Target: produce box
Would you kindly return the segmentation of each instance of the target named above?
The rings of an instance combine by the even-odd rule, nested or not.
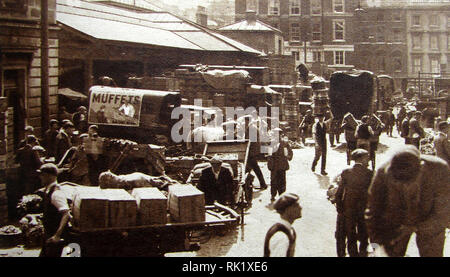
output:
[[[199,222],[205,221],[205,204],[204,193],[199,190],[191,185],[173,185],[169,187],[169,197],[168,201],[169,205],[169,212],[174,221],[183,223],[190,222]]]
[[[81,188],[77,188],[74,198],[72,210],[73,212],[74,226],[81,231],[87,231],[91,229],[98,228],[104,228],[108,227],[108,199],[105,194],[100,188],[96,187],[85,187]]]
[[[136,201],[128,192],[123,189],[104,189],[103,191],[106,196],[108,200],[109,211],[108,222],[108,227],[125,227],[136,226],[137,210],[137,205]]]
[[[156,188],[136,188],[132,190],[132,195],[135,199],[137,203],[138,209],[138,225],[167,224],[167,199],[165,195],[160,191]]]

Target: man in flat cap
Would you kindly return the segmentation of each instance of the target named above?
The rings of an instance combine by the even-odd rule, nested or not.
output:
[[[280,214],[280,218],[268,231],[265,238],[264,247],[264,257],[293,257],[294,255],[296,243],[296,233],[292,225],[295,220],[301,218],[302,214],[302,208],[299,203],[299,197],[293,193],[283,193],[274,203],[274,209]]]
[[[38,171],[41,183],[44,187],[43,206],[43,215],[44,237],[42,249],[40,255],[42,257],[60,257],[62,253],[63,247],[61,240],[65,234],[67,224],[70,218],[70,211],[67,198],[66,196],[59,186],[57,181],[58,169],[56,165],[51,163],[47,163],[42,165]]]
[[[409,140],[408,144],[411,144],[415,146],[416,146],[418,150],[420,146],[420,139],[425,137],[425,133],[423,129],[420,124],[422,116],[422,112],[418,111],[416,111],[413,116],[409,122],[409,129],[408,136]]]
[[[286,171],[290,169],[289,162],[293,157],[293,151],[289,145],[287,137],[284,134],[283,130],[279,128],[274,128],[272,131],[275,142],[277,142],[272,150],[271,154],[268,158],[268,168],[271,174],[271,201],[275,201],[275,196],[283,194],[286,190]]]
[[[369,157],[369,152],[363,149],[356,149],[350,154],[354,162],[353,166],[345,169],[342,172],[336,179],[338,186],[335,199],[336,199],[337,217],[335,237],[338,257],[345,257],[346,251],[345,246],[347,243],[347,249],[350,257],[363,257],[367,256],[368,237],[364,219],[364,212],[366,207],[368,190],[373,174],[372,170],[368,169]],[[357,245],[359,240],[359,252]]]
[[[436,155],[446,161],[449,166],[450,166],[450,141],[449,143],[447,132],[448,134],[448,123],[445,121],[440,121],[438,125],[438,132],[433,141],[434,147],[436,151]]]
[[[323,114],[316,114],[318,121],[314,123],[312,130],[313,135],[315,143],[315,154],[311,169],[314,172],[319,159],[321,159],[321,175],[327,175],[326,168],[327,145],[327,141],[326,137],[327,129],[324,121],[325,117]]]
[[[50,127],[44,134],[42,141],[42,146],[46,149],[47,153],[47,157],[56,157],[57,151],[57,136],[59,132],[59,124],[57,120],[55,119],[51,119],[49,123]]]
[[[17,149],[19,149],[23,147],[27,144],[27,139],[29,135],[34,136],[34,127],[29,125],[27,125],[24,129],[24,139],[20,141],[18,145],[17,144]]]
[[[421,155],[418,149],[411,145],[405,145],[394,153],[391,159],[378,168],[369,189],[368,202],[366,213],[366,222],[371,242],[381,245],[389,256],[404,256],[412,233],[416,233],[416,242],[421,256],[442,257],[445,238],[445,230],[450,224],[450,184],[449,167],[443,160],[429,155]]]
[[[59,163],[68,149],[72,148],[72,137],[73,133],[75,130],[75,128],[72,122],[68,121],[64,123],[63,127],[59,132],[57,136],[57,150],[56,161]]]
[[[222,161],[219,156],[216,155],[211,158],[210,162],[211,166],[204,169],[202,171],[199,181],[198,189],[204,192],[205,196],[205,204],[210,205],[216,201],[222,204],[227,204],[227,202],[232,202],[231,198],[232,194],[233,177],[232,173],[228,168],[223,165]]]

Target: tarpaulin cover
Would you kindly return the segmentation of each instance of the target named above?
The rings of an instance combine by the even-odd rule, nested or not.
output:
[[[337,72],[333,73],[330,79],[329,102],[332,114],[335,118],[342,119],[344,115],[348,112],[352,113],[355,117],[359,119],[368,112],[374,96],[374,77],[373,73],[366,71],[357,71],[353,72]]]
[[[242,88],[244,84],[250,82],[251,78],[248,71],[242,70],[229,70],[225,71],[221,70],[209,70],[201,73],[205,81],[215,89],[238,89]]]

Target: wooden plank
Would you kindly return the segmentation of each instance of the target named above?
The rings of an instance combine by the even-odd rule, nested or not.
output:
[[[132,195],[136,200],[138,207],[138,219],[139,225],[165,224],[167,223],[167,199],[163,193],[156,188],[136,188],[132,190]]]

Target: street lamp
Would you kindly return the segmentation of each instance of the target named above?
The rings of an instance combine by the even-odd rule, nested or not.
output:
[[[360,0],[358,1],[358,5],[357,8],[353,11],[357,14],[366,13],[366,12],[361,6],[361,2]]]

